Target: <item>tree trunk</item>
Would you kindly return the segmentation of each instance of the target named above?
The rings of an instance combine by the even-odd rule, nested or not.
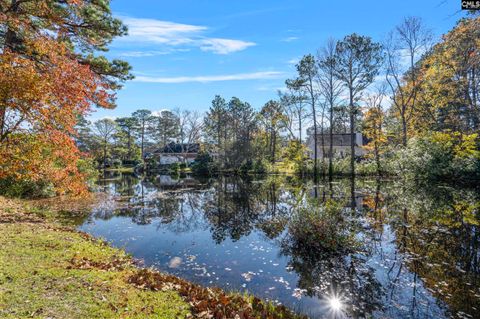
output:
[[[475,66],[473,66],[472,69],[472,93],[473,107],[472,111],[473,117],[473,131],[477,131],[479,128],[479,121],[480,113],[477,105],[478,101],[477,85],[476,72],[477,72]]]
[[[217,131],[217,156],[220,156],[221,150],[221,134],[222,136],[221,127],[221,121],[218,115],[217,116],[217,123],[216,127]]]
[[[402,142],[403,146],[407,147],[407,122],[405,116],[405,114],[402,114]]]
[[[276,134],[275,130],[272,130],[272,144],[273,142],[272,149],[272,164],[275,164],[275,160],[276,144]]]
[[[333,102],[330,98],[330,113],[329,120],[330,124],[329,135],[330,139],[329,148],[329,176],[330,180],[332,179],[333,175]]]
[[[322,150],[322,178],[326,177],[325,176],[325,147],[324,128],[324,119],[325,107],[322,108],[321,125],[321,132]]]
[[[354,89],[350,88],[350,124],[351,144],[351,154],[350,152],[351,158],[351,173],[352,177],[355,176],[355,112],[353,98],[353,90]]]
[[[127,145],[128,149],[128,159],[130,162],[131,158],[131,135],[130,130],[127,135],[128,140],[127,143],[128,147]]]
[[[299,113],[299,139],[301,145],[302,142],[302,116],[300,111]]]
[[[223,166],[224,170],[226,168],[227,160],[227,155],[226,157],[227,151],[227,137],[228,139],[227,132],[227,128],[225,125],[224,130],[224,138],[223,155]]]
[[[0,105],[0,142],[4,142],[2,141],[6,139],[7,134],[5,126],[5,121],[7,109],[7,106],[5,102],[5,105]],[[4,38],[4,42],[3,51],[8,48],[12,47],[15,41],[15,35],[13,31],[7,25],[7,27]],[[15,13],[18,13],[20,4],[16,0],[12,0],[10,10]]]
[[[309,82],[310,86],[310,91],[312,110],[314,126],[314,180],[315,184],[317,183],[318,179],[318,150],[318,134],[317,127],[316,114],[315,99],[313,91],[313,85],[312,80],[311,78]]]
[[[141,141],[141,156],[143,162],[144,160],[144,143],[145,127],[145,123],[142,123]]]
[[[105,171],[106,168],[106,163],[107,147],[107,140],[105,137],[104,142],[104,148],[103,163],[103,167]]]
[[[2,105],[0,105],[0,142],[2,142],[4,138],[5,121],[6,111],[6,106]]]
[[[375,141],[374,146],[374,150],[376,163],[377,169],[377,173],[380,177],[382,175],[381,173],[381,169],[379,153],[379,149],[377,141]]]
[[[351,144],[351,175],[354,176],[355,174],[355,127],[354,129],[355,122],[354,117],[353,110],[351,110],[350,119],[350,124]]]

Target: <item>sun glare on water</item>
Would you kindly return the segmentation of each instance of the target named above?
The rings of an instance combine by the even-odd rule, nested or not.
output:
[[[342,319],[347,317],[345,313],[347,306],[344,299],[337,294],[331,294],[330,296],[324,299],[325,301],[326,318],[338,319]]]
[[[329,299],[329,304],[332,310],[336,312],[340,311],[342,308],[342,304],[340,300],[336,297],[333,297]]]

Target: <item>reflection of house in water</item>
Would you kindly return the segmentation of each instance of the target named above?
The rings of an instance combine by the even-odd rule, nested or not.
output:
[[[189,164],[195,161],[196,158],[200,149],[200,144],[196,143],[185,144],[172,142],[159,149],[154,152],[153,156],[157,158],[160,165],[169,165],[177,163],[187,163]]]
[[[197,187],[201,185],[199,181],[197,179],[190,177],[185,177],[176,179],[169,175],[158,175],[155,181],[156,186],[157,186],[163,189],[167,189],[172,190],[176,189],[189,188]]]
[[[351,133],[335,133],[332,135],[333,145],[333,153],[334,157],[340,157],[342,158],[350,154],[351,138]],[[317,150],[319,158],[327,157],[329,153],[330,141],[330,133],[317,133]],[[367,144],[366,138],[360,133],[354,133],[355,143],[355,156],[362,156],[366,154],[366,150],[362,147]],[[312,159],[314,155],[314,137],[313,130],[309,129],[307,132],[308,136],[307,141],[307,146],[312,151],[310,155]],[[325,154],[323,154],[323,148],[325,149]],[[322,141],[324,146],[322,147]]]

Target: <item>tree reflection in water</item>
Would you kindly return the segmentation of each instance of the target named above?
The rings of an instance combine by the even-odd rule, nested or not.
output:
[[[307,204],[296,209],[289,224],[289,230],[281,243],[281,253],[289,258],[289,267],[299,275],[298,287],[306,291],[308,296],[316,296],[322,300],[325,308],[339,308],[340,299],[343,306],[343,311],[355,317],[363,317],[380,307],[381,286],[374,276],[374,269],[366,265],[368,254],[362,246],[362,242],[356,238],[362,229],[358,221],[357,211],[346,208],[340,203],[329,200],[323,203],[317,200],[307,200]]]
[[[276,248],[278,263],[285,262],[284,278],[295,275],[289,291],[282,293],[278,291],[275,298],[288,305],[295,306],[297,296],[306,295],[305,304],[295,307],[312,316],[341,315],[352,317],[430,318],[455,317],[475,317],[480,311],[480,263],[479,212],[480,202],[478,191],[444,186],[421,187],[400,182],[349,180],[342,180],[320,183],[314,188],[312,182],[289,177],[270,176],[264,179],[224,177],[201,181],[191,178],[178,179],[164,176],[140,180],[129,175],[122,178],[110,178],[102,186],[113,195],[118,204],[110,209],[102,208],[95,211],[91,219],[109,220],[114,217],[128,217],[136,225],[156,225],[157,229],[181,236],[194,232],[207,234],[212,240],[204,249],[218,254],[219,261],[231,259],[221,248],[225,242],[237,242],[241,249],[247,250],[252,243],[244,239],[252,238]],[[264,274],[258,276],[265,284],[264,290],[254,291],[260,294],[274,281],[267,273],[283,274],[277,269],[265,264]],[[215,275],[230,278],[220,268]],[[237,290],[245,286],[233,286]]]

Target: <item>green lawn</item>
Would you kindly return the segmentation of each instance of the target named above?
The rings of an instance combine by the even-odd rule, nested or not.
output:
[[[137,271],[124,252],[110,247],[98,241],[90,239],[83,234],[34,220],[0,223],[0,318],[184,318],[189,312],[189,305],[173,290],[157,291],[139,289],[127,283],[127,278]]]
[[[40,202],[11,200],[0,197],[0,318],[69,318],[218,318],[250,318],[293,319],[302,318],[284,307],[270,304],[252,296],[226,292],[217,288],[206,288],[176,277],[152,270],[137,267],[126,253],[88,235],[77,231],[67,225],[64,210],[47,209]],[[74,210],[75,201],[69,205]]]

